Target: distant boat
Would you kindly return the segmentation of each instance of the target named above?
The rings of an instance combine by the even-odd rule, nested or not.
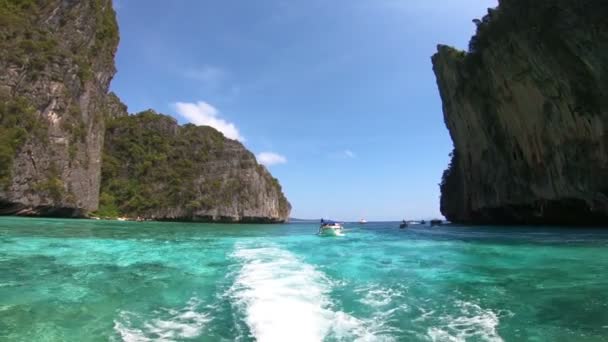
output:
[[[318,235],[323,236],[343,236],[343,227],[340,223],[332,221],[326,221],[322,219],[321,224],[319,228]]]
[[[403,220],[400,225],[400,227],[399,225],[400,229],[403,229],[408,227],[408,222],[405,220]]]
[[[367,222],[367,220],[363,218],[359,221],[359,224],[366,224]]]
[[[430,221],[431,226],[439,226],[443,224],[443,221],[438,219],[434,219]]]
[[[425,220],[421,220],[420,223],[420,224],[425,225],[426,223],[426,221]]]

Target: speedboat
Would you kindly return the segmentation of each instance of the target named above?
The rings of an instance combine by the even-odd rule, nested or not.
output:
[[[361,224],[366,224],[367,222],[367,220],[366,219],[362,219],[358,222]]]
[[[332,221],[326,221],[322,220],[321,223],[319,230],[318,235],[325,236],[343,236],[343,227],[340,223]]]

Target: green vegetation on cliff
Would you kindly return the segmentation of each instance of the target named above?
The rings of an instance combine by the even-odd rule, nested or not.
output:
[[[37,1],[33,0],[0,0],[0,26],[3,32],[10,27],[20,27],[24,26],[27,22],[26,12],[30,11],[36,11],[38,6],[37,5]]]
[[[238,142],[226,139],[221,133],[210,127],[190,125],[179,126],[173,118],[149,110],[135,115],[120,117],[108,122],[103,160],[100,205],[97,215],[111,217],[119,215],[187,219],[199,215],[207,219],[212,220],[238,216],[244,210],[261,208],[268,204],[256,201],[263,195],[273,199],[278,195],[280,211],[289,214],[290,206],[284,197],[279,184],[262,166],[258,165],[253,155]]]
[[[115,119],[108,124],[103,166],[100,212],[122,213],[128,215],[142,215],[149,210],[160,207],[169,207],[177,203],[187,203],[194,206],[210,206],[216,204],[209,200],[195,200],[196,194],[192,184],[198,175],[195,165],[207,161],[210,157],[210,151],[221,149],[224,137],[218,132],[208,127],[196,127],[190,124],[184,127],[182,134],[177,134],[177,124],[173,118],[147,111],[133,116],[128,116]],[[220,187],[220,180],[208,180],[208,187]]]
[[[597,64],[591,68],[580,60],[580,53],[593,50],[596,43],[606,38],[606,16],[608,12],[608,2],[601,0],[586,0],[582,1],[562,0],[543,1],[511,0],[500,2],[500,6],[494,9],[488,9],[488,13],[481,19],[473,20],[477,27],[476,34],[470,39],[469,52],[464,60],[468,73],[473,75],[484,70],[483,52],[494,46],[502,46],[508,53],[517,54],[520,47],[518,37],[526,36],[527,40],[536,42],[539,51],[551,51],[554,60],[568,76],[576,103],[572,104],[574,110],[579,114],[600,114],[608,103],[604,89],[597,88],[598,75],[602,72]],[[539,70],[530,67],[520,72],[524,74],[530,74],[538,83],[551,82]],[[488,89],[488,84],[479,84],[478,89]],[[584,26],[588,29],[584,32],[577,29]]]
[[[584,19],[587,26],[594,29],[605,26],[605,17],[608,10],[608,3],[602,0],[587,0],[581,1],[563,0],[541,1],[515,0],[502,0],[497,8],[489,8],[487,14],[481,19],[475,19],[474,22],[477,26],[477,31],[470,41],[469,48],[469,53],[481,53],[484,49],[497,42],[504,43],[514,38],[513,34],[527,33],[530,39],[537,39],[545,44],[555,44],[556,47],[563,44],[563,38],[560,34],[562,29],[575,26],[577,20]],[[562,21],[566,15],[570,21]],[[600,34],[599,30],[589,34]]]
[[[94,0],[94,6],[96,17],[96,24],[97,26],[95,43],[89,52],[89,57],[94,58],[100,51],[112,51],[119,44],[119,33],[118,26],[114,9],[110,6],[104,5],[102,0]],[[104,62],[113,65],[114,61],[114,56],[113,55],[108,55],[108,59]]]
[[[47,174],[44,180],[36,183],[33,187],[35,191],[48,195],[54,202],[59,202],[63,199],[66,194],[63,181],[60,179],[60,175],[56,165],[52,162],[51,165],[47,171]]]
[[[119,34],[115,12],[108,1],[100,0],[95,0],[91,2],[95,18],[95,40],[90,46],[84,46],[79,42],[75,42],[68,39],[58,39],[57,35],[61,35],[60,31],[50,25],[37,22],[48,12],[61,6],[61,1],[57,0],[40,1],[30,0],[0,0],[0,56],[10,64],[28,69],[28,76],[32,79],[38,78],[39,73],[45,71],[51,63],[60,63],[67,58],[72,60],[78,67],[77,75],[83,83],[93,78],[93,66],[95,59],[101,56],[108,57],[102,63],[113,65],[113,53],[108,55],[107,51],[114,51],[119,42]],[[60,20],[59,27],[64,30],[70,25],[77,25],[79,6],[68,11]],[[60,78],[64,75],[55,75]]]
[[[36,22],[39,15],[40,9],[37,1],[31,0],[0,0],[0,56],[10,64],[25,68],[31,71],[29,74],[31,78],[36,78],[39,72],[43,70],[48,63],[52,62],[55,58],[59,58],[63,56],[58,46],[57,40],[46,30],[41,27],[37,27]]]
[[[45,125],[36,116],[36,111],[26,99],[18,97],[12,99],[5,94],[0,94],[0,190],[6,187],[10,182],[12,174],[11,171],[15,155],[20,147],[25,143],[29,136],[42,139],[45,131]]]
[[[136,115],[118,118],[108,123],[106,145],[103,160],[100,212],[115,212],[116,207],[122,214],[138,215],[158,206],[168,206],[172,203],[181,202],[189,202],[195,198],[190,185],[197,173],[193,168],[194,163],[209,157],[205,147],[192,153],[191,159],[180,158],[180,155],[188,154],[188,149],[198,144],[221,143],[221,137],[212,134],[209,139],[204,135],[197,135],[205,141],[194,141],[192,135],[175,135],[177,126],[173,118],[146,111]]]

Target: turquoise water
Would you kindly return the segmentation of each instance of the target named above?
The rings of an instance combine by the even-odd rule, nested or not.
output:
[[[435,228],[417,226],[401,231],[396,223],[348,224],[345,237],[315,237],[316,224],[264,225],[223,225],[0,218],[0,340],[17,341],[288,341],[608,341],[608,233],[598,230],[445,227]]]

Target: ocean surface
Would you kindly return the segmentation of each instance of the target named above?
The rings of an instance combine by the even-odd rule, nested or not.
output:
[[[347,224],[346,237],[317,237],[317,224],[302,223],[283,225],[229,225],[8,218],[0,218],[0,341],[422,341],[608,341],[608,232],[600,230],[544,228],[433,227],[413,226],[405,230],[398,229],[398,223]]]

